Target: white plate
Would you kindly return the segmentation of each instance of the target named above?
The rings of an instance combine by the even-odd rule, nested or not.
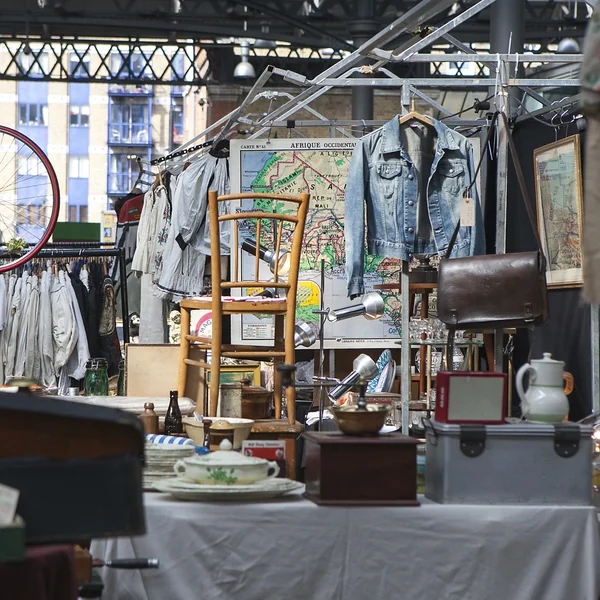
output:
[[[261,481],[251,485],[229,485],[223,486],[198,484],[178,478],[169,478],[155,483],[154,488],[161,492],[167,493],[179,500],[194,501],[239,501],[271,499],[303,487],[303,483],[287,479],[270,479]]]
[[[147,454],[159,455],[172,454],[182,453],[193,454],[195,451],[195,446],[191,445],[180,445],[158,444],[151,444],[147,443],[145,446],[145,450]]]

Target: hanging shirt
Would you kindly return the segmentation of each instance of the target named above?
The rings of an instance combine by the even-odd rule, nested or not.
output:
[[[22,295],[25,296],[26,279],[28,278],[28,274],[24,272],[23,276],[18,278],[15,285],[13,296],[11,301],[10,316],[11,323],[9,337],[7,345],[7,356],[5,370],[5,375],[7,379],[14,377],[17,348],[19,325],[22,307]]]
[[[201,294],[204,284],[203,279],[207,252],[210,253],[210,237],[206,227],[208,196],[208,190],[216,190],[219,195],[229,192],[229,176],[227,159],[220,159],[206,153],[193,162],[178,178],[173,199],[173,207],[171,227],[163,257],[163,266],[157,288],[166,297],[177,299]]]
[[[56,373],[54,367],[54,353],[53,348],[52,325],[51,299],[50,288],[52,276],[47,270],[42,273],[40,284],[40,306],[38,336],[38,345],[40,356],[40,381],[46,387],[51,388],[56,386]]]
[[[76,294],[69,276],[64,276],[64,282],[71,305],[75,319],[74,325],[77,331],[77,343],[66,365],[66,372],[68,376],[77,379],[83,379],[86,372],[86,362],[90,359],[90,355],[84,323]]]
[[[40,301],[39,294],[38,278],[35,274],[28,277],[25,286],[26,292],[22,300],[22,313],[19,330],[15,362],[14,375],[18,377],[34,378],[39,379],[41,370],[38,342],[39,312],[39,305]]]
[[[53,276],[51,286],[52,327],[52,331],[54,346],[54,364],[57,375],[66,364],[77,345],[78,331],[74,311],[69,294],[66,288],[64,271],[60,271],[58,276]]]

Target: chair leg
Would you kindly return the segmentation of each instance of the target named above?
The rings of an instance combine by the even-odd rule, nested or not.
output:
[[[188,365],[185,363],[185,359],[189,359],[190,346],[190,342],[185,339],[185,335],[189,335],[190,331],[190,310],[186,308],[181,307],[180,311],[181,319],[180,323],[181,325],[180,352],[178,378],[178,393],[179,397],[184,397],[186,392],[187,370]],[[201,411],[203,407],[196,406],[196,411]]]
[[[286,316],[285,327],[285,336],[284,340],[285,348],[285,360],[286,364],[295,365],[295,359],[294,330],[295,323],[293,317]],[[294,386],[291,386],[286,389],[288,423],[293,424],[295,423],[295,402],[296,394]]]
[[[273,383],[275,413],[275,418],[280,420],[282,409],[282,397],[283,395],[281,374],[279,373],[277,368],[281,361],[281,358],[275,357],[273,363],[274,372]],[[284,345],[284,341],[283,337],[284,333],[284,317],[277,315],[275,318],[274,345],[275,351],[282,351]]]
[[[212,326],[211,359],[210,362],[210,379],[209,417],[217,417],[218,400],[220,383],[220,368],[222,337],[222,323],[220,319],[218,323],[213,317]],[[213,315],[215,314],[213,310]]]

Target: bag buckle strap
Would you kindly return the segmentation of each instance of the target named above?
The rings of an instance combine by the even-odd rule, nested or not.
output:
[[[532,304],[528,302],[524,304],[524,321],[526,322],[530,322],[534,321],[533,309]]]

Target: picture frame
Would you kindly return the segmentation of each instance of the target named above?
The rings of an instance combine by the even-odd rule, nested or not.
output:
[[[583,283],[583,251],[582,247],[583,225],[583,189],[581,161],[580,134],[575,134],[534,150],[534,172],[538,231],[547,263],[546,279],[549,288],[561,288],[580,287]]]

